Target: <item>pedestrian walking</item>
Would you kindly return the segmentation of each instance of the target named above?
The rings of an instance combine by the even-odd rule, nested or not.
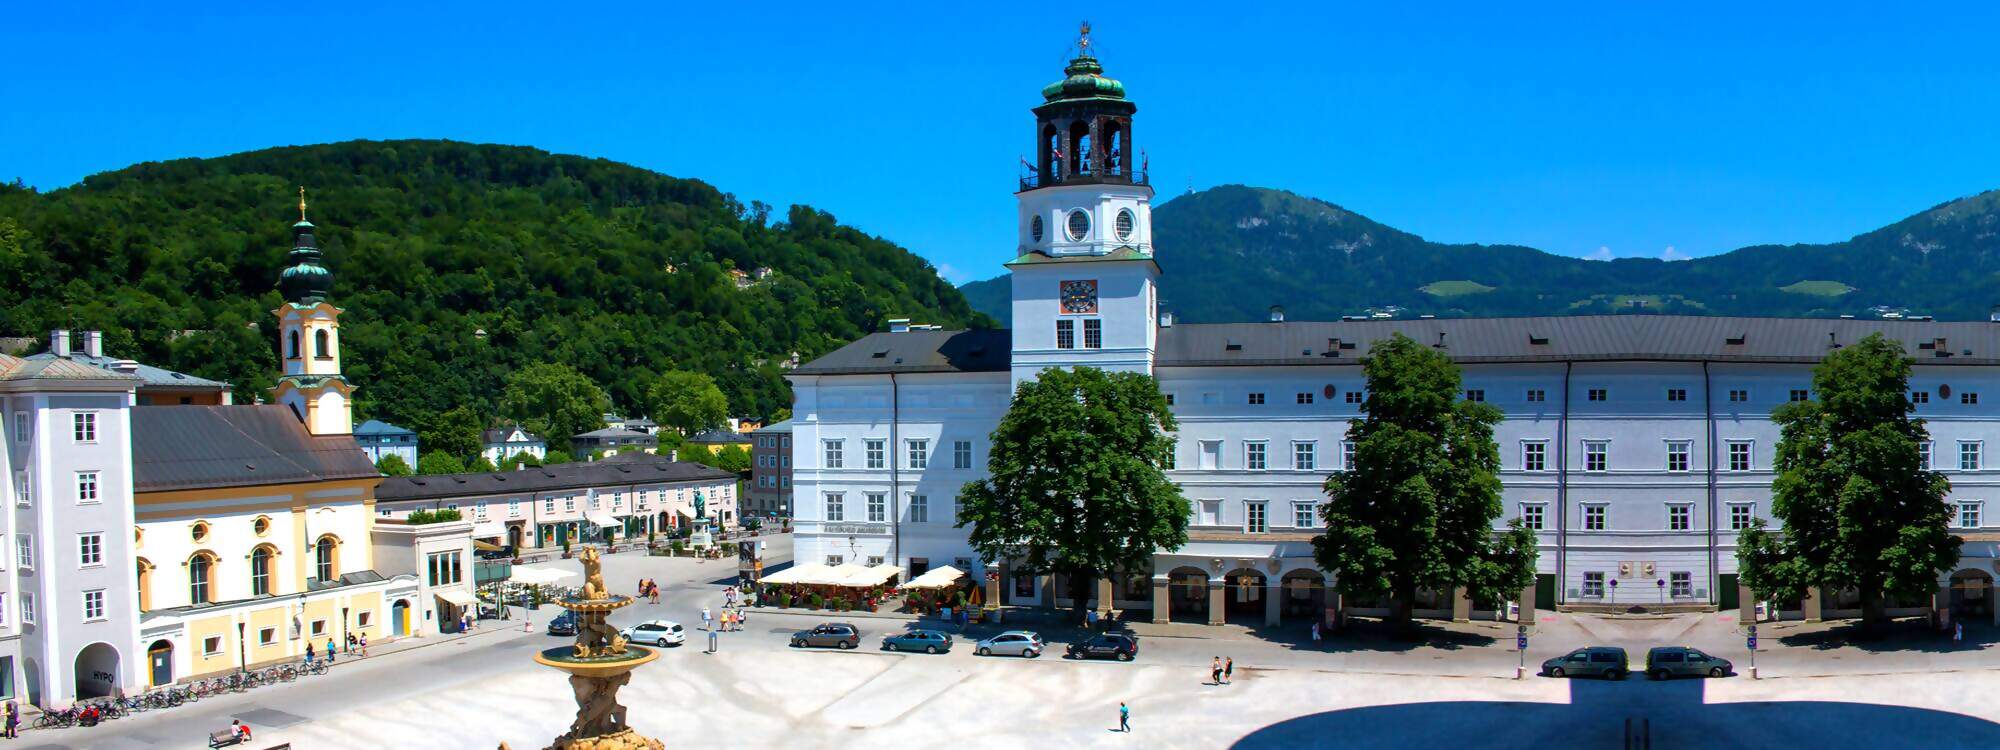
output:
[[[1312,625],[1311,632],[1311,637],[1314,644],[1319,644],[1322,639],[1322,634],[1320,622],[1315,621]]]
[[[7,701],[4,730],[4,737],[10,739],[17,739],[20,720],[20,715],[18,703],[12,700]]]
[[[1129,718],[1130,712],[1129,707],[1126,703],[1121,701],[1119,708],[1119,713],[1120,731],[1128,734],[1131,730],[1129,723]]]
[[[307,649],[305,656],[305,663],[308,667],[314,662],[315,656],[315,649],[313,644],[308,640]]]
[[[327,661],[329,665],[335,663],[336,647],[336,641],[330,636],[326,644],[326,651]]]
[[[1211,668],[1211,684],[1216,685],[1221,685],[1222,671],[1221,657],[1218,656],[1213,658]]]
[[[1095,630],[1098,622],[1098,612],[1094,609],[1090,609],[1086,611],[1086,621],[1088,629]]]
[[[713,618],[710,610],[708,607],[704,606],[701,612],[701,616],[704,629],[713,630],[711,625]]]
[[[346,652],[352,654],[356,649],[358,641],[355,635],[351,632],[346,635]]]
[[[366,634],[364,633],[359,636],[359,648],[360,656],[365,658],[367,656],[366,652],[368,644],[368,640]]]
[[[1225,659],[1223,674],[1223,684],[1230,684],[1233,680],[1233,657]]]
[[[1954,634],[1953,639],[1955,643],[1963,642],[1963,626],[1962,622],[1954,622]]]
[[[647,579],[642,578],[637,581],[635,596],[640,597],[645,597],[648,588]]]

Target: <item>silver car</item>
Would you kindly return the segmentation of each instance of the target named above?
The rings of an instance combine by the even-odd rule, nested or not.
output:
[[[1031,631],[1017,631],[1004,632],[980,641],[976,644],[976,653],[981,656],[1000,655],[1018,656],[1032,658],[1039,656],[1045,649],[1045,645],[1039,635]]]

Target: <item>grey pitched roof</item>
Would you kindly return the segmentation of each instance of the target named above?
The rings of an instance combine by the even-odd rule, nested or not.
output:
[[[482,442],[489,445],[505,443],[516,430],[521,432],[527,442],[545,442],[543,438],[518,425],[512,425],[505,427],[485,430],[482,434]]]
[[[139,379],[143,387],[174,387],[208,389],[225,389],[231,386],[227,383],[198,377],[145,364],[139,362],[131,374]],[[66,359],[115,373],[114,365],[124,360],[118,357],[94,356],[74,351],[65,358],[57,358],[53,352],[45,351],[25,358],[32,361]]]
[[[1786,363],[1815,363],[1836,345],[1852,344],[1875,332],[1900,342],[1923,365],[2000,364],[2000,323],[1808,318],[1767,318],[1641,315],[1206,324],[1180,324],[1160,329],[1155,364],[1162,367],[1312,365],[1353,364],[1368,353],[1371,342],[1401,333],[1421,343],[1439,346],[1458,362],[1691,361]]]
[[[227,487],[376,477],[380,475],[351,435],[313,436],[287,407],[275,405],[177,406],[136,406],[131,408],[134,489],[140,492]]]
[[[136,381],[138,377],[63,359],[50,357],[34,357],[24,358],[0,354],[0,381],[51,380]]]
[[[683,441],[687,443],[710,445],[724,445],[750,442],[747,434],[721,429],[710,429],[687,438]]]
[[[640,431],[614,427],[608,427],[601,429],[576,435],[572,439],[595,440],[613,438],[654,438],[654,435]]]
[[[871,334],[793,370],[792,374],[803,375],[945,372],[999,372],[1008,370],[1011,352],[1011,335],[1007,330],[911,330],[903,332]]]
[[[789,433],[793,432],[793,425],[790,419],[764,426],[754,431],[753,434],[779,433]]]
[[[415,431],[378,420],[370,419],[353,429],[353,433],[357,435],[415,435]]]
[[[376,498],[382,502],[424,500],[455,497],[570,490],[624,485],[709,480],[734,480],[737,474],[690,462],[674,461],[664,456],[643,454],[630,460],[586,462],[527,468],[510,472],[477,472],[457,474],[390,477],[376,488]]]

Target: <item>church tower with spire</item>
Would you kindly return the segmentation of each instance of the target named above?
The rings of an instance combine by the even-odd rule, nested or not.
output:
[[[352,430],[351,396],[354,389],[341,374],[338,318],[342,310],[327,302],[334,274],[322,264],[323,256],[313,235],[314,225],[307,220],[304,188],[300,190],[300,219],[293,227],[295,245],[288,256],[289,265],[281,273],[277,284],[286,302],[272,313],[278,318],[282,374],[273,392],[274,402],[290,407],[314,435],[350,434]]]
[[[1016,259],[1008,263],[1012,290],[1013,381],[1017,384],[1048,367],[1095,366],[1106,370],[1151,372],[1157,333],[1154,322],[1159,269],[1153,258],[1147,161],[1132,139],[1135,104],[1126,98],[1123,83],[1106,76],[1092,49],[1088,23],[1082,25],[1076,55],[1064,69],[1065,78],[1042,89],[1043,102],[1032,109],[1035,119],[1035,161],[1027,164],[1017,192],[1019,241]]]

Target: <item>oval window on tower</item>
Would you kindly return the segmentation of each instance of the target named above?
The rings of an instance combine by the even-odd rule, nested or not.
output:
[[[1032,217],[1030,226],[1032,241],[1038,243],[1042,241],[1044,234],[1044,223],[1043,218],[1039,215]]]
[[[1134,213],[1129,209],[1121,209],[1115,218],[1115,232],[1119,241],[1130,241],[1132,236],[1135,223]]]
[[[1069,238],[1073,241],[1082,241],[1088,237],[1090,229],[1090,218],[1087,212],[1077,209],[1070,212],[1067,217],[1066,221]]]

